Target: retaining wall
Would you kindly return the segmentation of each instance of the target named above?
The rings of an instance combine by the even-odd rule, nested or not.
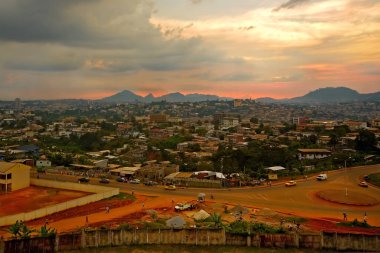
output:
[[[31,184],[37,186],[62,189],[96,193],[91,195],[90,195],[68,201],[54,205],[34,210],[30,212],[21,213],[0,217],[0,226],[4,226],[14,224],[17,220],[21,220],[26,221],[35,219],[43,217],[51,214],[69,209],[75,207],[84,205],[104,199],[119,194],[119,188],[114,188],[94,185],[65,182],[54,181],[41,179],[31,179]]]
[[[15,240],[5,241],[5,244],[0,241],[0,253],[16,253],[29,252],[28,249],[33,249],[33,252],[59,252],[87,248],[128,245],[166,244],[173,245],[201,245],[206,246],[219,245],[255,247],[258,248],[298,248],[320,250],[347,251],[380,252],[380,235],[367,235],[328,233],[310,234],[235,234],[227,232],[223,229],[192,229],[121,229],[82,231],[74,233],[58,234],[54,241],[47,238],[34,238],[27,240]]]

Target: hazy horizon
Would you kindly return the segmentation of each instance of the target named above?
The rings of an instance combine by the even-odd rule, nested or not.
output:
[[[373,0],[323,0],[319,1],[299,0],[237,1],[221,0],[92,0],[61,1],[51,0],[2,0],[0,6],[0,100],[14,100],[17,96],[24,100],[43,99],[68,99],[72,98],[97,99],[112,95],[123,90],[129,90],[144,96],[150,93],[158,96],[172,92],[210,94],[226,97],[241,98],[257,98],[261,97],[286,98],[301,96],[318,88],[331,87],[347,87],[362,93],[378,92],[380,84],[380,2]]]

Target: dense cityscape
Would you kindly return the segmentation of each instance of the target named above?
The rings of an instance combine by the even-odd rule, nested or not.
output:
[[[0,0],[0,253],[207,253],[255,253],[380,252],[380,1],[368,0],[233,0],[79,0],[73,1],[35,0]]]

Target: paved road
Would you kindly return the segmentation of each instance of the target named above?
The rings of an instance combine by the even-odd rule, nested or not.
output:
[[[380,200],[380,188],[372,187],[364,188],[357,186],[363,175],[380,172],[380,165],[348,168],[338,171],[328,172],[328,180],[320,182],[315,180],[315,178],[310,178],[306,181],[299,181],[295,187],[286,188],[283,183],[275,184],[270,187],[261,187],[222,189],[198,189],[194,188],[178,189],[175,191],[166,191],[160,186],[149,187],[142,185],[134,185],[125,183],[111,182],[110,186],[118,187],[123,191],[129,192],[133,191],[139,194],[157,196],[170,195],[173,199],[184,197],[196,197],[198,193],[203,192],[208,196],[213,194],[216,202],[236,204],[240,204],[245,206],[261,208],[267,208],[281,212],[312,218],[333,219],[342,219],[342,212],[346,212],[350,220],[355,218],[362,220],[364,212],[367,212],[368,220],[369,224],[380,226],[380,204],[369,207],[356,207],[330,203],[315,197],[315,193],[321,190],[328,189],[340,189],[344,195],[346,187],[349,193],[354,191],[368,195]],[[41,176],[44,178],[67,181],[77,181],[77,177],[62,175],[50,175]],[[92,179],[91,183],[98,184],[97,179]]]

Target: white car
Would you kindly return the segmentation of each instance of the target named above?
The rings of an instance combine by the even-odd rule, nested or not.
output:
[[[129,181],[131,184],[140,184],[140,180],[138,179],[133,179]]]
[[[321,174],[316,177],[316,178],[318,181],[322,181],[327,180],[327,174]]]

